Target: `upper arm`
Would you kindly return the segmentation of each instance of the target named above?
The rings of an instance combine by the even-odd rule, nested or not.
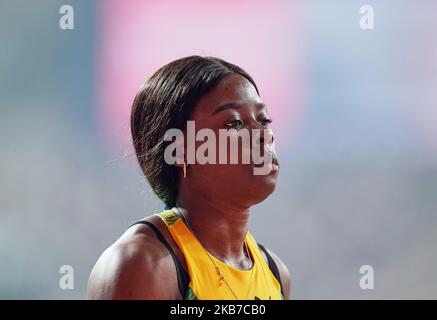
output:
[[[268,253],[271,255],[277,266],[281,280],[281,284],[283,288],[284,296],[285,301],[290,299],[291,289],[291,279],[289,271],[287,267],[283,261],[275,254],[269,250],[267,249]]]
[[[175,283],[177,283],[174,267],[170,262],[166,253],[155,245],[142,241],[141,243],[135,242],[114,245],[107,249],[98,260],[91,273],[88,284],[87,291],[87,299],[142,299],[146,300],[157,299],[176,299],[175,292]]]

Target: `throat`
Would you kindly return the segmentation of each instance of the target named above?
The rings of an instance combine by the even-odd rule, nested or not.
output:
[[[230,218],[222,214],[205,214],[201,215],[197,214],[180,207],[174,207],[172,210],[176,212],[182,219],[195,238],[200,242],[207,254],[211,255],[222,262],[237,269],[246,270],[251,269],[253,264],[253,260],[246,240],[248,228],[248,219],[236,218],[235,217]]]

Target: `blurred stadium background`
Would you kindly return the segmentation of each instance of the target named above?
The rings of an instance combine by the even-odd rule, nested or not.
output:
[[[372,299],[437,298],[437,43],[435,39],[437,2],[433,1],[292,1],[169,1],[47,1],[0,0],[0,299],[83,299],[89,272],[98,257],[134,220],[162,209],[162,205],[149,189],[132,154],[129,126],[130,105],[138,87],[158,67],[179,57],[194,54],[219,56],[241,66],[254,76],[274,121],[281,166],[280,182],[275,194],[254,209],[250,227],[254,236],[285,260],[292,274],[292,299]],[[375,11],[375,31],[364,31],[359,28],[359,7],[364,4],[371,4]],[[73,5],[75,17],[75,30],[65,31],[59,28],[59,7],[64,4]],[[375,290],[362,290],[359,286],[359,267],[366,264],[373,265],[375,272]],[[59,286],[59,267],[66,264],[74,266],[75,290],[61,290]]]

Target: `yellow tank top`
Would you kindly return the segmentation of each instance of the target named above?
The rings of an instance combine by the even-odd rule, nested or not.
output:
[[[187,300],[255,300],[282,300],[281,285],[272,272],[264,259],[256,242],[248,231],[246,237],[247,245],[254,262],[251,270],[240,270],[228,265],[211,254],[208,254],[200,242],[186,225],[182,218],[174,210],[166,210],[162,212],[155,214],[163,220],[184,256],[186,261],[190,281],[184,298]],[[216,270],[214,263],[219,267],[228,285],[222,280]]]

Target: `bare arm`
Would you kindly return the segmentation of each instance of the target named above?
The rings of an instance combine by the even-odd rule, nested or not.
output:
[[[279,257],[275,254],[269,250],[267,249],[268,252],[272,257],[276,264],[277,265],[281,280],[281,284],[283,287],[284,294],[284,298],[285,300],[289,300],[290,299],[291,289],[291,279],[289,271],[287,267]]]
[[[116,243],[105,251],[99,259],[93,269],[90,276],[87,289],[87,299],[140,299],[144,300],[165,299],[173,300],[181,298],[178,289],[176,272],[173,260],[162,244],[155,239],[142,235],[136,235],[131,240],[120,243]]]

